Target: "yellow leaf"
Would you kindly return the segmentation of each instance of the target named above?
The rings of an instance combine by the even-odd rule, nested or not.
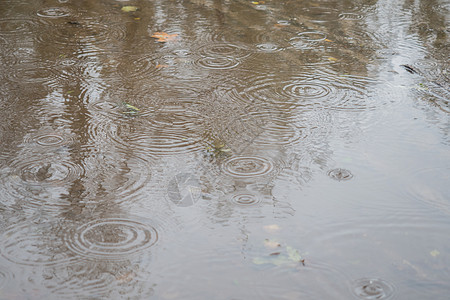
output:
[[[334,42],[332,40],[326,39],[323,41],[330,42]]]
[[[169,67],[169,65],[163,64],[159,64],[154,67],[158,68],[156,69],[165,68]]]
[[[430,255],[434,257],[436,257],[441,253],[437,250],[434,250],[430,252]]]
[[[331,61],[336,61],[339,60],[333,57],[328,57],[328,60]]]
[[[260,3],[256,1],[253,1],[252,4],[257,5]]]
[[[122,11],[127,12],[134,12],[138,10],[138,7],[134,6],[123,6],[121,9]]]

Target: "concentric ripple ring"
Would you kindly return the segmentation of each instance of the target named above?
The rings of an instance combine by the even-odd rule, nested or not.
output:
[[[89,259],[97,259],[118,260],[127,259],[129,255],[134,254],[154,245],[158,240],[158,233],[156,229],[149,225],[132,220],[117,218],[107,218],[105,219],[95,220],[82,225],[71,231],[66,236],[65,241],[69,249],[74,252]]]
[[[265,158],[249,156],[241,156],[232,158],[224,162],[223,167],[223,171],[228,175],[235,177],[254,177],[266,175],[270,173],[273,169],[273,163],[266,159]]]

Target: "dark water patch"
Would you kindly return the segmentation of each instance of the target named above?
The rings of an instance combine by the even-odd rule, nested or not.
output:
[[[211,69],[229,69],[237,67],[242,61],[242,60],[250,55],[250,52],[245,47],[226,43],[220,44],[211,44],[202,46],[195,51],[200,58],[194,63],[197,65],[204,68]]]
[[[52,155],[53,156],[47,155],[47,157],[36,155],[37,156],[30,157],[25,160],[12,162],[9,167],[12,171],[11,177],[17,176],[23,183],[32,185],[35,184],[40,186],[45,185],[50,186],[62,184],[70,182],[78,178],[83,175],[84,171],[83,167],[65,158]]]
[[[128,298],[137,298],[151,295],[152,285],[148,286],[148,279],[152,270],[150,265],[148,256],[142,256],[137,259],[133,256],[128,261],[110,261],[94,260],[73,263],[67,266],[55,266],[47,267],[42,270],[42,274],[43,280],[39,283],[43,286],[55,297],[62,298],[91,298],[95,296],[97,298],[114,298],[119,295],[127,295]]]
[[[127,79],[127,78],[140,79],[146,79],[150,78],[155,77],[162,71],[165,65],[164,60],[160,57],[153,54],[147,55],[135,56],[128,56],[121,61],[118,66],[117,69],[122,78]]]
[[[31,64],[26,63],[22,64],[16,64],[12,67],[4,74],[6,80],[14,83],[37,84],[51,85],[55,85],[55,81],[57,80],[58,76],[57,70],[55,70],[55,66],[49,63],[45,64]]]
[[[246,156],[238,156],[227,160],[223,163],[222,168],[223,172],[228,175],[234,177],[238,177],[249,178],[267,175],[271,173],[274,167],[273,163],[269,160],[265,158],[260,157]]]
[[[40,146],[45,147],[54,147],[73,144],[75,141],[74,137],[72,134],[64,132],[63,130],[55,130],[51,128],[44,128],[39,129],[32,133],[28,135],[24,138],[24,143],[29,144],[34,143]]]
[[[0,36],[16,36],[26,34],[28,34],[32,32],[32,28],[36,25],[36,21],[32,19],[1,19],[0,22]]]
[[[124,260],[129,259],[131,255],[141,252],[157,243],[158,239],[158,230],[151,225],[134,220],[118,218],[107,218],[90,221],[68,231],[64,239],[65,243],[70,250],[76,254],[88,259],[95,260],[101,259],[108,260]]]
[[[103,191],[108,195],[103,197],[115,203],[127,203],[135,201],[144,195],[146,187],[152,176],[150,156],[144,154],[134,153],[122,153],[111,155],[104,152],[95,153],[93,150],[91,155],[85,159],[83,163],[86,176],[82,179],[86,181],[86,186],[91,186],[93,181]]]
[[[61,221],[55,222],[35,223],[26,221],[17,223],[10,227],[3,233],[0,245],[0,252],[3,257],[12,262],[19,264],[33,266],[67,265],[75,261],[75,257],[64,244],[62,237],[64,230],[64,225]]]
[[[390,283],[382,279],[374,278],[360,278],[362,279],[355,280],[352,284],[352,293],[359,299],[370,299],[368,300],[377,299],[391,299],[395,294],[395,287]]]
[[[327,5],[322,5],[318,4],[318,5],[303,7],[302,10],[303,11],[305,16],[313,23],[324,24],[335,20],[337,15],[339,14],[338,10]],[[301,17],[297,17],[297,21],[301,21]]]
[[[51,43],[56,46],[75,47],[80,47],[90,45],[102,45],[104,46],[125,40],[127,36],[125,24],[98,17],[96,18],[86,18],[78,19],[75,23],[65,22],[60,22],[49,25],[46,29],[39,37],[38,42],[45,44]]]

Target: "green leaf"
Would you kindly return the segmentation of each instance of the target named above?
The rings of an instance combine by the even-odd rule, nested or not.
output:
[[[125,6],[121,8],[122,11],[127,12],[134,12],[138,10],[138,7],[134,6]]]

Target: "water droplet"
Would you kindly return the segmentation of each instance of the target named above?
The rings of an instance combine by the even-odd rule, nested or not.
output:
[[[52,8],[47,8],[39,10],[37,13],[37,15],[41,17],[52,18],[56,18],[69,16],[70,14],[69,10],[63,7],[50,7]]]
[[[249,206],[256,205],[261,202],[260,201],[260,200],[256,195],[248,193],[244,193],[246,194],[237,194],[231,197],[230,202],[239,206]]]
[[[353,174],[348,170],[339,168],[337,168],[329,171],[328,171],[327,175],[331,178],[338,181],[344,181],[349,180],[353,178]]]
[[[394,293],[394,287],[389,283],[381,279],[373,279],[363,278],[355,281],[352,286],[352,291],[358,298],[362,299],[375,300],[388,299],[392,297]]]

